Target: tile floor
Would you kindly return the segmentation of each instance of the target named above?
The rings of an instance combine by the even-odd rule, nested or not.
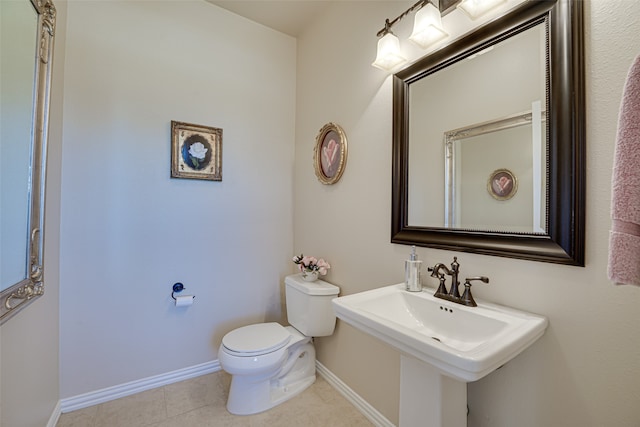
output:
[[[356,427],[373,425],[341,395],[319,375],[315,383],[298,396],[266,412],[249,416],[237,416],[229,414],[225,407],[230,378],[227,373],[220,371],[214,373],[150,390],[130,396],[61,415],[56,427],[218,427],[235,426],[252,427],[271,426],[284,427],[288,426],[303,427]]]

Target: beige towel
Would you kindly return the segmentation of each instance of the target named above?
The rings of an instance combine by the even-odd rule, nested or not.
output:
[[[638,56],[630,68],[625,85],[619,116],[618,129],[615,150],[612,184],[612,201],[611,208],[612,226],[610,236],[609,258],[608,271],[609,279],[617,284],[631,284],[640,286],[640,56]]]

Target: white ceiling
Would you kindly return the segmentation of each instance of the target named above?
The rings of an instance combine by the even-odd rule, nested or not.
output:
[[[244,17],[286,34],[296,37],[300,35],[313,19],[318,14],[331,3],[330,1],[304,0],[206,0],[211,3]]]

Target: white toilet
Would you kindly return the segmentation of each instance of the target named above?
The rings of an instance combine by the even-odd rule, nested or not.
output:
[[[238,328],[228,333],[223,337],[218,354],[221,367],[232,376],[227,406],[228,412],[239,415],[250,415],[267,410],[297,395],[314,383],[316,378],[315,351],[311,337],[327,336],[333,334],[336,318],[330,302],[339,294],[339,288],[324,281],[305,282],[299,274],[285,277],[285,289],[288,320],[292,326],[284,327],[275,322],[255,324]]]

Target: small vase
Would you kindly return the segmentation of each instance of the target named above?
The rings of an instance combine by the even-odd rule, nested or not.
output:
[[[309,272],[307,271],[303,271],[302,273],[302,277],[304,281],[311,282],[316,281],[318,278],[318,271],[313,271]]]

